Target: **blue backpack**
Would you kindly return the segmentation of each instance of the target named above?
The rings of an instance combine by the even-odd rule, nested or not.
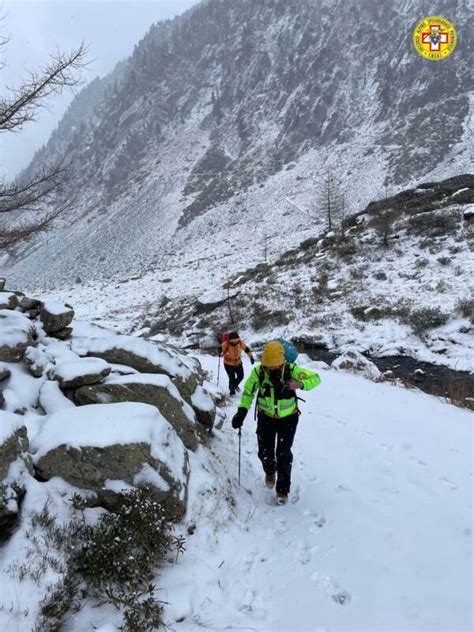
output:
[[[281,343],[284,348],[285,355],[285,359],[286,363],[291,364],[295,363],[298,356],[298,351],[294,345],[289,341],[281,337],[276,340]]]

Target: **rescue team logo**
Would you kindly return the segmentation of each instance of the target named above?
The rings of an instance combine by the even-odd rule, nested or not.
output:
[[[420,55],[429,60],[437,60],[447,58],[454,51],[457,41],[457,33],[452,23],[448,20],[442,17],[436,16],[430,16],[420,21],[417,25],[413,33],[413,42],[416,49]]]

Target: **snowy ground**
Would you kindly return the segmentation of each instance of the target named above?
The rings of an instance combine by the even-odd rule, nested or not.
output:
[[[182,528],[194,522],[197,530],[188,539],[184,555],[161,571],[156,583],[165,604],[165,617],[171,631],[196,632],[207,629],[269,632],[376,631],[463,631],[472,630],[472,415],[430,396],[384,384],[377,384],[354,375],[320,370],[322,385],[304,396],[303,411],[294,445],[293,485],[288,506],[276,507],[272,492],[264,488],[256,448],[255,423],[250,413],[243,427],[241,487],[237,483],[237,434],[229,424],[239,400],[235,397],[226,408],[227,418],[223,428],[215,431],[210,453],[204,447],[192,455],[188,513]],[[16,584],[7,573],[2,580],[4,609],[0,608],[0,630],[28,631],[41,591],[30,582]],[[68,632],[84,632],[91,629],[114,632],[121,622],[111,607],[87,607],[64,626]],[[65,485],[56,479],[47,484],[33,483],[23,510],[41,508],[46,494],[53,494],[53,505],[59,518],[63,512]],[[24,537],[20,533],[1,551],[0,562],[4,571],[20,553]],[[199,357],[206,370],[216,373],[216,358]]]
[[[322,370],[322,386],[304,395],[303,413],[295,439],[293,481],[290,503],[283,508],[273,505],[273,493],[263,488],[261,467],[256,455],[255,423],[249,414],[244,425],[242,487],[236,487],[235,515],[225,521],[216,509],[212,486],[220,481],[210,481],[195,463],[193,469],[195,511],[200,512],[196,534],[189,538],[185,556],[162,576],[169,623],[177,630],[225,629],[271,631],[362,630],[472,630],[472,418],[470,414],[423,394],[383,384],[375,384],[357,376]],[[221,475],[237,479],[237,434],[229,426],[236,402],[232,402],[225,429],[219,433],[213,446],[226,470]],[[184,617],[182,624],[172,623]]]

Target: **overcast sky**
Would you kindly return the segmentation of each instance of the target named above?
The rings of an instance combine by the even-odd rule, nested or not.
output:
[[[133,50],[134,45],[142,38],[153,22],[174,17],[199,1],[197,0],[50,0],[46,2],[41,0],[4,0],[2,4],[4,17],[0,27],[2,35],[10,38],[4,53],[5,68],[1,72],[1,96],[5,94],[6,86],[17,86],[25,70],[32,70],[47,62],[50,53],[56,50],[69,51],[84,41],[88,46],[88,58],[90,65],[83,75],[86,82],[110,72],[118,61],[127,57]],[[42,111],[37,122],[27,124],[18,134],[4,133],[0,134],[0,177],[10,179],[29,163],[35,151],[45,143],[74,96],[69,92],[54,100],[46,110]]]

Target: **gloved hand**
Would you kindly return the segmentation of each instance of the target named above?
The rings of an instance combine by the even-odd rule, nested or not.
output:
[[[286,387],[291,390],[295,390],[303,388],[303,383],[299,381],[292,379],[291,379],[286,383]]]
[[[250,361],[253,366],[255,363],[255,359],[252,357],[250,357]]]
[[[234,429],[238,429],[242,427],[245,418],[248,410],[242,407],[239,407],[236,414],[234,416],[232,420],[232,426]]]

